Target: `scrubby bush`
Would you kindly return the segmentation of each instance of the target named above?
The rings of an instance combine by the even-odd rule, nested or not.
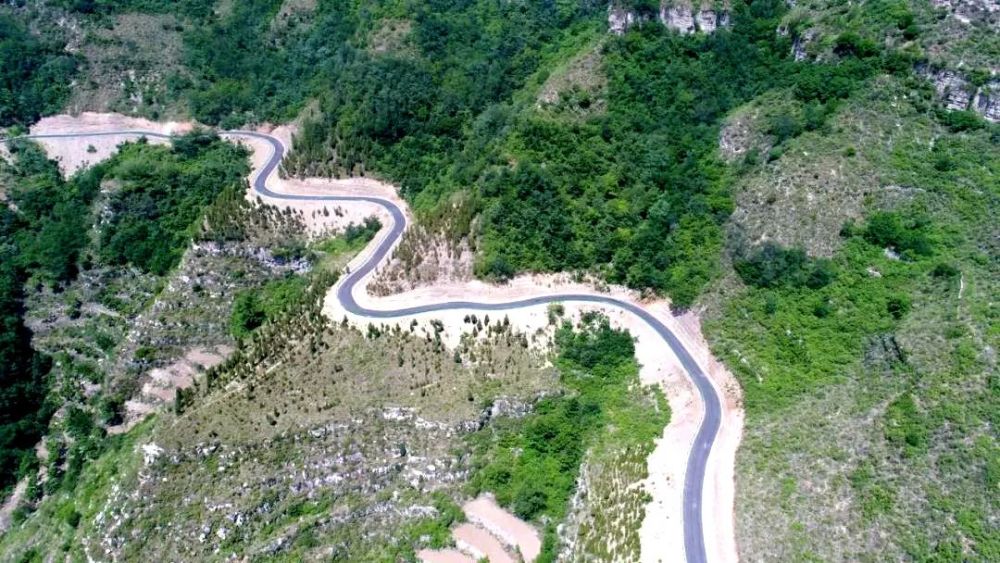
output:
[[[980,115],[975,112],[970,110],[960,111],[954,111],[945,109],[941,109],[936,112],[937,120],[950,129],[955,132],[971,131],[986,128],[987,123]]]
[[[818,289],[830,284],[837,275],[832,262],[825,259],[810,259],[802,248],[786,249],[775,243],[765,243],[761,248],[753,252],[749,256],[734,261],[734,267],[744,282],[755,287],[768,288],[787,286],[792,287],[807,287],[813,289]]]
[[[947,263],[940,263],[935,266],[931,272],[931,275],[936,278],[940,278],[949,279],[959,277],[961,273],[959,269],[952,265]]]
[[[930,234],[931,226],[929,221],[926,217],[919,215],[912,215],[907,217],[895,212],[875,212],[870,215],[863,233],[864,239],[874,245],[893,249],[901,253],[909,252],[919,255],[930,255],[933,250]]]
[[[269,282],[259,290],[249,290],[239,293],[235,299],[230,319],[230,333],[237,338],[245,338],[265,323],[276,319],[280,313],[288,311],[303,300],[308,282],[305,277],[291,275],[282,279]]]
[[[896,295],[889,298],[886,305],[887,311],[892,317],[898,320],[903,318],[911,309],[911,302],[909,297],[901,294],[902,295]]]

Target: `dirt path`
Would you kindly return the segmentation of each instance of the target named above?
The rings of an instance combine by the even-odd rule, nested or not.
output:
[[[187,132],[194,128],[194,124],[187,122],[173,122],[161,123],[115,114],[86,112],[77,116],[59,115],[44,118],[30,128],[30,134],[60,134],[117,131],[146,131],[167,135]],[[96,137],[88,137],[76,139],[40,139],[36,141],[43,146],[50,158],[57,161],[64,175],[70,175],[78,170],[105,160],[114,154],[121,143],[136,140],[136,135],[121,134]],[[166,143],[167,139],[148,137],[150,143]]]

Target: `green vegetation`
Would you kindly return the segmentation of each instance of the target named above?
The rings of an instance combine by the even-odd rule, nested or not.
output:
[[[15,211],[5,203],[0,210],[0,253],[4,254],[0,270],[0,422],[0,490],[6,491],[16,478],[37,468],[32,449],[47,429],[49,417],[59,405],[49,400],[52,359],[32,349],[32,334],[24,325],[26,284],[66,288],[81,271],[98,267],[102,262],[129,263],[162,274],[174,265],[198,226],[204,209],[227,183],[238,183],[246,172],[245,152],[212,136],[197,133],[177,138],[171,147],[153,146],[141,141],[124,145],[119,155],[64,181],[55,162],[49,161],[39,147],[23,140],[9,143],[13,163],[0,162],[0,176]],[[60,482],[73,482],[85,461],[100,452],[101,429],[94,427],[89,415],[72,407],[67,415],[68,433],[74,436],[73,446],[64,456],[65,467],[50,467],[47,487],[59,487]],[[91,233],[95,224],[94,205],[106,180],[116,184],[109,199],[110,219],[96,230],[102,244],[95,244]],[[76,364],[69,355],[62,354],[57,357],[65,370],[94,371],[87,363]]]
[[[88,233],[93,220],[87,212],[99,191],[104,169],[99,167],[86,171],[68,182],[64,181],[56,164],[48,160],[41,148],[30,142],[16,141],[9,145],[16,164],[3,170],[11,187],[9,192],[11,201],[17,206],[18,227],[16,233],[20,250],[18,262],[22,268],[49,283],[66,283],[78,274],[80,254],[89,243]]]
[[[94,187],[89,178],[82,177],[70,188],[63,182],[55,163],[48,161],[36,146],[26,143],[15,143],[10,147],[15,164],[0,163],[0,170],[4,183],[12,186],[8,195],[19,211],[13,211],[5,202],[0,205],[0,325],[0,462],[0,492],[6,493],[16,479],[37,469],[33,448],[46,430],[49,418],[57,406],[46,402],[52,359],[31,349],[32,332],[24,325],[24,285],[31,276],[53,282],[64,281],[75,275],[77,258],[86,238],[79,236],[87,227],[85,216],[78,211],[80,205],[86,207],[94,196]]]
[[[928,218],[920,216],[905,218],[898,213],[886,212],[875,212],[868,217],[868,221],[863,234],[865,240],[872,244],[892,249],[912,258],[915,255],[932,255],[932,244],[927,232],[930,226]]]
[[[52,3],[69,10],[85,14],[106,14],[136,12],[163,13],[180,13],[189,15],[193,17],[205,17],[210,15],[215,2],[211,0],[53,0]]]
[[[101,233],[101,258],[111,264],[131,264],[146,272],[162,275],[174,267],[193,236],[198,230],[204,209],[229,185],[240,185],[248,170],[245,150],[223,141],[213,134],[194,132],[176,139],[170,147],[151,145],[142,141],[126,145],[113,161],[103,166],[105,178],[120,181],[120,188],[113,192],[110,202],[112,217]]]
[[[19,22],[0,12],[0,128],[14,124],[29,125],[44,115],[60,111],[69,94],[71,81],[75,74],[78,59],[64,50],[61,45],[45,41],[33,35]]]
[[[536,110],[534,101],[512,91],[520,85],[530,94],[550,71],[546,55],[531,60],[530,72],[509,76],[503,88],[453,92],[455,68],[484,75],[472,82],[491,85],[497,70],[476,66],[480,52],[496,42],[528,47],[541,36],[569,52],[593,47],[593,36],[585,18],[558,34],[538,27],[558,20],[552,6],[538,5],[534,27],[520,25],[519,15],[490,28],[499,38],[466,23],[471,16],[493,19],[495,9],[478,2],[454,14],[415,19],[412,33],[420,58],[359,58],[355,65],[363,80],[340,79],[321,100],[322,117],[304,125],[291,166],[310,173],[319,170],[357,172],[372,168],[396,181],[429,221],[448,216],[437,207],[452,207],[451,193],[471,191],[464,203],[482,216],[476,271],[481,277],[502,280],[522,271],[596,270],[612,281],[669,294],[678,305],[689,305],[717,273],[723,225],[733,207],[728,193],[733,177],[715,158],[719,123],[728,110],[766,90],[790,88],[802,111],[777,117],[773,128],[782,141],[821,127],[842,101],[879,70],[909,72],[904,56],[871,48],[870,41],[845,34],[833,61],[822,64],[795,63],[789,58],[790,39],[774,33],[787,9],[781,1],[735,5],[732,28],[711,35],[681,36],[655,25],[643,26],[621,38],[605,39],[602,71],[607,77],[606,110],[577,120]],[[452,225],[456,237],[469,233],[468,223]],[[466,112],[457,120],[452,104],[458,102]],[[385,82],[397,85],[393,90],[380,89]]]
[[[425,545],[432,549],[438,549],[450,546],[453,541],[451,537],[451,526],[465,521],[465,516],[461,508],[453,500],[443,493],[439,492],[432,495],[433,505],[437,513],[436,517],[427,517],[419,519],[403,528],[394,549],[389,549],[392,553],[386,555],[393,560],[408,559],[415,558],[414,545]]]
[[[992,300],[999,277],[990,235],[1000,203],[1000,168],[995,133],[986,128],[956,131],[921,104],[920,96],[894,107],[890,103],[900,91],[917,92],[908,80],[884,79],[879,90],[852,95],[845,112],[833,115],[830,130],[789,139],[787,152],[759,172],[772,179],[787,174],[789,155],[818,154],[827,146],[856,146],[853,155],[836,157],[834,167],[849,180],[877,186],[865,200],[866,218],[844,225],[829,264],[836,275],[820,286],[804,283],[818,261],[795,250],[763,248],[745,258],[733,247],[735,273],[747,284],[726,295],[706,329],[714,348],[741,380],[747,414],[747,431],[738,461],[738,532],[746,558],[863,559],[872,556],[918,560],[990,560],[998,556],[996,537],[987,529],[998,508],[990,493],[991,473],[999,450],[992,427],[1000,408],[994,382],[996,334]],[[814,530],[836,528],[843,531],[820,540]],[[798,210],[794,222],[816,220]],[[884,539],[869,543],[871,530]]]
[[[270,281],[258,290],[248,290],[240,293],[234,301],[230,324],[230,333],[238,339],[246,338],[256,329],[266,323],[275,321],[280,315],[289,311],[300,303],[309,285],[309,277],[290,273],[282,279]],[[341,235],[326,239],[312,246],[313,253],[318,255],[312,260],[318,264],[317,268],[320,272],[339,274],[341,264],[367,245],[381,228],[381,224],[376,217],[369,217],[360,225],[350,224]]]
[[[102,436],[92,459],[86,465],[80,464],[74,471],[74,479],[46,482],[46,499],[19,527],[0,537],[0,545],[5,556],[14,561],[31,561],[47,552],[83,557],[82,546],[73,539],[79,534],[92,534],[101,529],[98,520],[99,513],[105,510],[114,497],[116,488],[123,483],[133,483],[143,464],[140,445],[146,443],[156,422],[156,418],[150,418],[125,435]],[[19,538],[29,537],[33,534],[43,534],[46,540],[29,548],[11,544]]]
[[[382,227],[381,223],[376,217],[369,217],[361,224],[350,224],[341,235],[329,238],[315,245],[314,250],[331,255],[357,252],[366,246],[374,237]]]
[[[494,493],[499,503],[509,507],[520,517],[555,525],[566,516],[584,457],[597,455],[598,460],[608,457],[610,451],[649,448],[667,422],[670,413],[661,394],[638,385],[638,366],[634,357],[634,342],[627,332],[611,328],[608,319],[596,313],[585,313],[577,331],[567,321],[557,330],[558,366],[567,394],[541,399],[530,414],[522,418],[497,422],[496,427],[483,430],[471,437],[476,468],[471,481],[472,492],[489,491]],[[546,548],[541,560],[554,560],[555,537],[547,537]],[[554,526],[547,526],[546,536],[554,535]]]
[[[830,260],[808,258],[803,249],[785,249],[773,243],[767,243],[745,259],[735,261],[734,266],[741,279],[747,284],[762,288],[786,286],[819,289],[829,284],[836,276]]]
[[[31,349],[31,332],[23,325],[22,284],[21,274],[16,268],[16,249],[11,247],[9,227],[12,217],[8,209],[4,206],[0,211],[0,294],[0,497],[5,497],[8,489],[17,478],[33,469],[34,453],[32,449],[45,430],[52,408],[44,404],[47,388],[47,375],[51,360]]]
[[[453,237],[472,236],[477,253],[476,274],[501,281],[523,271],[593,270],[611,281],[669,295],[678,306],[689,306],[719,272],[723,225],[733,208],[730,192],[734,174],[715,159],[719,125],[726,113],[763,92],[783,88],[795,96],[789,112],[773,116],[770,130],[778,141],[771,158],[778,158],[787,139],[822,128],[841,102],[878,72],[909,73],[914,60],[910,51],[886,49],[876,38],[884,26],[892,36],[916,29],[914,15],[903,4],[888,2],[847,18],[842,31],[830,40],[831,57],[821,63],[796,63],[790,57],[791,41],[808,23],[777,0],[734,4],[731,11],[732,26],[708,35],[681,36],[657,25],[641,26],[620,38],[600,38],[607,7],[593,4],[435,0],[409,5],[393,0],[370,3],[322,3],[307,7],[308,22],[290,16],[279,0],[235,4],[215,11],[207,1],[185,1],[184,72],[169,78],[168,95],[185,104],[199,121],[231,127],[247,122],[290,120],[314,98],[286,166],[299,173],[362,173],[373,170],[398,183],[427,223],[444,223]],[[535,92],[566,59],[586,50],[599,51],[601,62],[591,71],[603,75],[599,110],[571,118],[536,107]],[[101,0],[72,0],[64,5],[82,14],[178,11],[164,2],[149,0],[114,3]],[[627,7],[652,15],[656,2],[627,2]],[[450,213],[455,193],[464,193],[460,213]],[[790,20],[788,37],[773,31]],[[390,41],[383,36],[398,26],[400,35]],[[475,233],[470,219],[482,216]]]
[[[573,397],[565,399],[542,399],[520,428],[498,439],[494,451],[486,451],[478,454],[490,461],[477,472],[474,482],[475,489],[495,492],[500,503],[511,507],[518,516],[529,520],[544,515],[558,521],[565,515],[568,501],[574,489],[580,463],[585,452],[586,440],[601,423],[600,405],[593,401]]]
[[[280,314],[287,311],[300,299],[308,284],[307,280],[303,276],[289,275],[282,279],[269,282],[259,290],[249,290],[241,293],[235,298],[230,325],[230,331],[235,338],[244,338],[266,322],[273,321]]]
[[[738,531],[743,559],[850,560],[997,560],[997,475],[996,295],[997,129],[972,111],[946,111],[922,74],[949,64],[977,88],[988,84],[997,53],[996,32],[977,12],[960,24],[947,8],[898,0],[731,3],[731,28],[684,36],[652,24],[636,26],[621,37],[605,36],[606,3],[461,0],[330,2],[168,0],[52,0],[0,6],[0,126],[25,125],[65,106],[71,80],[98,82],[80,62],[135,12],[163,15],[142,22],[174,52],[162,68],[115,60],[113,66],[137,71],[116,107],[153,116],[160,109],[226,127],[301,117],[295,151],[284,164],[292,174],[374,174],[399,184],[427,231],[470,240],[477,276],[500,281],[526,271],[576,270],[667,296],[678,306],[705,305],[709,338],[743,384],[748,423],[739,465]],[[242,153],[205,134],[164,147],[131,143],[112,161],[65,181],[30,143],[13,143],[14,165],[3,166],[0,230],[0,489],[34,470],[31,452],[55,407],[49,387],[101,381],[100,369],[65,355],[36,354],[25,326],[25,293],[64,291],[80,274],[107,264],[161,276],[173,269],[192,236],[223,243],[242,239]],[[356,360],[355,388],[378,381],[378,395],[468,414],[497,391],[488,373],[518,374],[518,369],[469,343],[443,358],[437,328],[421,338],[389,325],[370,326],[366,336],[330,333],[313,308],[323,285],[292,276],[237,296],[230,322],[242,346],[232,364],[212,372],[205,388],[180,394],[178,432],[192,443],[251,433],[273,436],[347,412],[341,358]],[[560,328],[558,365],[566,392],[539,400],[535,412],[477,433],[473,490],[492,490],[510,508],[547,526],[547,557],[578,477],[593,483],[593,537],[633,538],[601,520],[616,507],[641,501],[606,486],[618,469],[640,467],[646,444],[665,416],[662,403],[637,388],[627,336],[591,317],[578,332]],[[53,495],[80,487],[102,434],[80,401],[58,418],[71,439],[48,463]],[[316,548],[321,513],[354,501],[290,498],[264,528],[268,541],[289,539],[289,559]],[[379,227],[368,222],[322,244],[276,244],[275,258],[317,257],[316,271],[339,272],[337,256],[359,248]],[[401,542],[365,554],[400,559],[421,539],[440,546],[455,514],[435,499],[439,515],[400,529]],[[63,497],[47,516],[59,532],[87,527],[97,508],[86,493],[75,503]],[[730,165],[718,159],[721,125],[737,115],[753,141]],[[268,390],[299,380],[289,365],[311,374],[321,396],[276,400]],[[271,346],[283,322],[307,304],[303,341]],[[236,376],[250,383],[216,409],[231,416],[207,421],[204,406]],[[98,302],[121,314],[141,307],[108,288]],[[358,358],[377,342],[398,347],[372,369]],[[157,362],[157,346],[144,340],[133,352],[138,364]],[[102,417],[120,419],[123,396],[101,398]],[[43,18],[51,5],[78,19],[57,28]],[[50,365],[70,365],[81,381],[53,382]],[[620,5],[654,17],[658,1],[627,0]],[[467,387],[446,379],[470,364],[476,373]],[[67,291],[65,309],[78,316],[87,309]],[[507,346],[527,347],[527,336],[501,333]],[[65,49],[67,39],[83,41],[77,56]],[[115,339],[102,333],[100,349],[114,350]],[[140,81],[163,82],[153,97]],[[161,525],[154,513],[142,526],[148,531]],[[99,223],[88,210],[110,209]],[[337,348],[339,338],[364,351]]]
[[[454,428],[479,419],[485,401],[497,396],[524,402],[557,385],[555,370],[538,368],[541,359],[508,324],[487,322],[480,340],[462,342],[462,365],[432,337],[433,324],[408,329],[383,325],[373,337],[327,319],[320,310],[333,277],[315,269],[299,304],[242,341],[229,360],[197,380],[179,417],[167,411],[123,436],[109,438],[106,448],[84,466],[76,479],[52,489],[25,520],[0,539],[0,552],[16,557],[30,549],[44,557],[50,554],[84,557],[84,545],[91,555],[207,560],[238,548],[254,558],[293,561],[329,557],[332,545],[337,559],[353,561],[412,561],[415,549],[448,545],[451,526],[463,517],[454,500],[465,496],[460,489],[468,468],[454,453],[467,447]],[[422,481],[423,492],[412,485],[412,465],[438,468]],[[211,498],[226,509],[208,511],[188,498]],[[166,449],[152,464],[143,460],[151,443]],[[74,413],[74,437],[90,425]],[[114,531],[105,526],[109,518],[122,522]],[[200,542],[205,525],[214,530]],[[127,539],[142,532],[141,544]],[[167,530],[163,518],[178,522]],[[108,548],[97,540],[112,537]]]
[[[888,312],[901,309],[897,295],[907,293],[918,269],[927,274],[934,263],[928,259],[919,265],[886,258],[882,247],[872,245],[860,237],[852,237],[832,263],[839,274],[824,284],[809,284],[811,276],[798,261],[752,267],[750,263],[737,263],[736,267],[743,279],[757,287],[730,301],[724,329],[729,335],[739,326],[753,325],[758,344],[752,347],[761,364],[769,366],[768,375],[763,382],[747,383],[744,392],[748,412],[765,411],[795,404],[799,394],[813,390],[816,385],[837,377],[843,368],[861,357],[866,337],[893,331],[899,321]],[[877,269],[882,277],[874,279],[867,270],[870,266]],[[800,251],[783,251],[784,255],[800,256]],[[737,311],[742,311],[751,316],[743,317]]]

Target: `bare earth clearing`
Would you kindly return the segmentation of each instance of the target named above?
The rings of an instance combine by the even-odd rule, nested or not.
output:
[[[468,521],[455,528],[451,533],[458,549],[422,550],[416,556],[425,563],[444,563],[477,561],[485,558],[492,563],[515,563],[521,560],[529,562],[535,560],[540,553],[542,544],[539,532],[532,526],[524,522],[499,506],[491,495],[484,495],[466,503],[462,508]]]
[[[709,561],[737,561],[733,521],[734,462],[744,423],[740,391],[734,377],[713,358],[702,335],[697,315],[673,316],[665,299],[642,301],[636,292],[613,286],[601,292],[586,284],[572,282],[568,275],[532,275],[519,277],[501,286],[476,281],[440,283],[385,297],[373,297],[364,289],[354,296],[360,305],[373,308],[387,308],[452,300],[503,301],[567,292],[607,295],[641,305],[673,331],[709,376],[723,403],[722,422],[707,468],[703,502],[705,539]],[[703,416],[704,406],[676,357],[648,325],[615,307],[566,303],[566,314],[575,315],[582,309],[603,311],[616,325],[628,329],[637,340],[636,352],[643,384],[661,384],[673,410],[671,420],[648,460],[649,478],[644,485],[651,497],[640,533],[642,561],[681,561],[684,547],[682,514],[683,486],[688,455]],[[375,240],[351,262],[349,269],[363,263],[390,231],[392,219],[375,204],[344,203],[337,214],[324,202],[264,200],[270,203],[302,211],[311,232],[317,233],[359,222],[372,214],[379,217],[384,227]],[[181,123],[158,124],[117,115],[85,113],[77,117],[61,116],[44,119],[31,129],[31,134],[76,133],[90,131],[143,130],[167,133],[188,131],[192,125]],[[345,195],[376,195],[393,201],[412,218],[407,205],[390,185],[367,179],[336,180],[319,178],[296,180],[272,178],[269,186],[273,191],[294,194]],[[122,135],[87,139],[44,140],[40,142],[68,173],[109,156],[118,144],[135,137]],[[449,346],[456,346],[465,330],[464,311],[446,311],[395,319],[393,323],[403,326],[414,319],[423,322],[438,319],[446,327],[442,337]],[[545,305],[505,312],[514,328],[529,334],[543,329],[550,323]],[[336,322],[344,318],[363,328],[370,319],[348,315],[335,298],[336,286],[329,293],[323,311]],[[265,141],[239,139],[254,151],[252,181],[271,152]],[[520,538],[526,524],[512,523],[491,532],[499,538]],[[291,127],[261,128],[291,147]],[[359,287],[367,286],[377,274],[376,269]],[[447,558],[459,554],[439,554]],[[331,213],[320,213],[325,206]]]

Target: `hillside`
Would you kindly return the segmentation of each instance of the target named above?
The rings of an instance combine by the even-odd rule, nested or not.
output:
[[[627,287],[700,317],[712,351],[739,379],[747,421],[736,462],[735,528],[739,557],[749,560],[1000,560],[996,296],[1000,290],[1000,12],[991,0],[741,1],[402,1],[28,0],[0,5],[0,126],[17,135],[45,115],[96,110],[231,129],[293,122],[294,148],[282,165],[286,177],[368,177],[396,185],[417,219],[371,285],[377,295],[476,279],[501,284],[526,274],[567,272],[576,280]],[[646,477],[645,459],[668,419],[663,395],[638,385],[639,366],[622,333],[596,317],[550,314],[550,325],[535,335],[472,318],[468,330],[489,335],[448,350],[436,325],[350,327],[319,315],[321,295],[382,224],[370,222],[310,234],[308,224],[347,225],[332,206],[296,213],[243,199],[247,152],[199,129],[168,143],[133,141],[108,159],[66,179],[32,142],[10,142],[1,164],[0,403],[0,491],[20,502],[0,551],[26,560],[54,555],[136,558],[140,549],[163,557],[406,560],[425,548],[448,548],[464,501],[484,491],[541,532],[543,558],[635,561],[644,500],[630,485]],[[127,538],[141,532],[155,539],[142,548]],[[598,348],[600,363],[579,351]]]

